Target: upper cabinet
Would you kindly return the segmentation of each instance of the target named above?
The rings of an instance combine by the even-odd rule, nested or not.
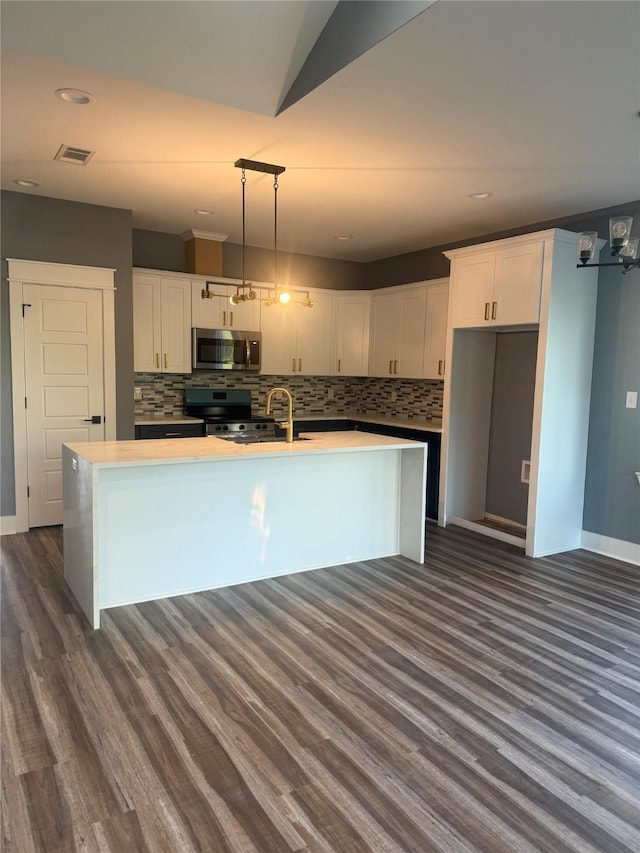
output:
[[[368,376],[371,296],[369,292],[349,291],[335,294],[336,318],[336,340],[334,369],[332,373],[344,376]]]
[[[217,329],[232,329],[244,331],[260,331],[260,299],[248,300],[237,305],[233,305],[229,298],[236,294],[237,288],[219,280],[203,278],[197,281],[193,280],[191,284],[192,291],[191,300],[191,325],[195,327]],[[209,284],[209,291],[215,295],[209,298],[202,298],[202,292],[206,290],[207,280]]]
[[[427,287],[424,355],[422,377],[429,379],[442,379],[445,372],[445,361],[447,326],[449,290],[448,282],[437,284],[432,284]]]
[[[371,322],[370,375],[381,377],[391,376],[401,378],[439,378],[444,372],[448,288],[446,282],[440,281],[432,284],[424,282],[415,285],[387,288],[373,293],[371,300]]]
[[[191,283],[182,279],[134,273],[133,280],[134,360],[134,370],[138,372],[150,372],[191,373],[190,340],[191,300]]]
[[[333,309],[334,303],[333,291],[321,290],[312,290],[308,292],[313,302],[312,309],[295,301],[285,305],[278,304],[263,308],[261,319],[262,343],[262,358],[261,373],[269,375],[331,375],[334,325]]]
[[[485,246],[465,248],[444,253],[451,259],[451,326],[455,328],[477,328],[485,326],[507,326],[535,324],[539,323],[544,242],[512,238],[509,245],[489,250]]]

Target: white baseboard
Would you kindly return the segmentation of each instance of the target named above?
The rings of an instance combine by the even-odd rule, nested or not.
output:
[[[524,536],[521,538],[469,520],[453,516],[448,516],[447,520],[447,524],[454,524],[483,535],[495,539],[524,548],[526,543]]]
[[[15,515],[11,516],[0,516],[0,536],[4,535],[13,534],[17,533],[17,519]]]
[[[640,566],[640,544],[630,542],[609,537],[583,530],[581,538],[581,547],[590,551],[627,562]]]

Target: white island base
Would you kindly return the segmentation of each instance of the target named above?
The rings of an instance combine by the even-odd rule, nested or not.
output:
[[[101,609],[210,589],[312,569],[399,554],[421,564],[424,560],[426,469],[427,446],[422,443],[356,432],[312,434],[309,440],[286,444],[238,445],[213,438],[73,444],[63,446],[64,548],[64,577],[94,629],[99,627]]]

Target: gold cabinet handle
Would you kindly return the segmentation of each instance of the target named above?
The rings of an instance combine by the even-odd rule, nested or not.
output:
[[[494,301],[492,304],[492,312],[491,316],[493,320],[495,320],[497,316],[497,302]]]
[[[160,357],[159,353],[156,352],[155,356],[155,360],[156,368],[160,369]]]
[[[397,376],[398,370],[398,361],[396,360],[394,360],[394,374],[396,374]]]
[[[168,368],[168,356],[166,352],[164,355],[164,367],[167,368]]]
[[[443,360],[439,360],[438,363],[438,375],[442,375],[443,373]]]
[[[293,372],[296,372],[296,359],[294,358],[292,358],[292,368]]]
[[[223,310],[223,316],[222,325],[225,326],[226,326],[226,310]]]
[[[302,370],[302,360],[300,357],[298,360],[298,371],[301,372]]]
[[[341,371],[341,359],[338,359],[338,361],[337,372],[340,373]]]
[[[484,318],[487,322],[489,319],[490,307],[490,303],[486,301],[485,306],[484,314]]]
[[[392,371],[393,360],[390,360],[389,363],[389,374],[392,374],[393,370]]]
[[[233,325],[233,313],[234,312],[230,311],[230,315],[229,326],[232,327]]]

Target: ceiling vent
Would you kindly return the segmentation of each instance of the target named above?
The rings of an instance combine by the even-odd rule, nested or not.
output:
[[[55,155],[54,160],[56,160],[77,165],[86,165],[95,152],[66,145],[63,144]]]

